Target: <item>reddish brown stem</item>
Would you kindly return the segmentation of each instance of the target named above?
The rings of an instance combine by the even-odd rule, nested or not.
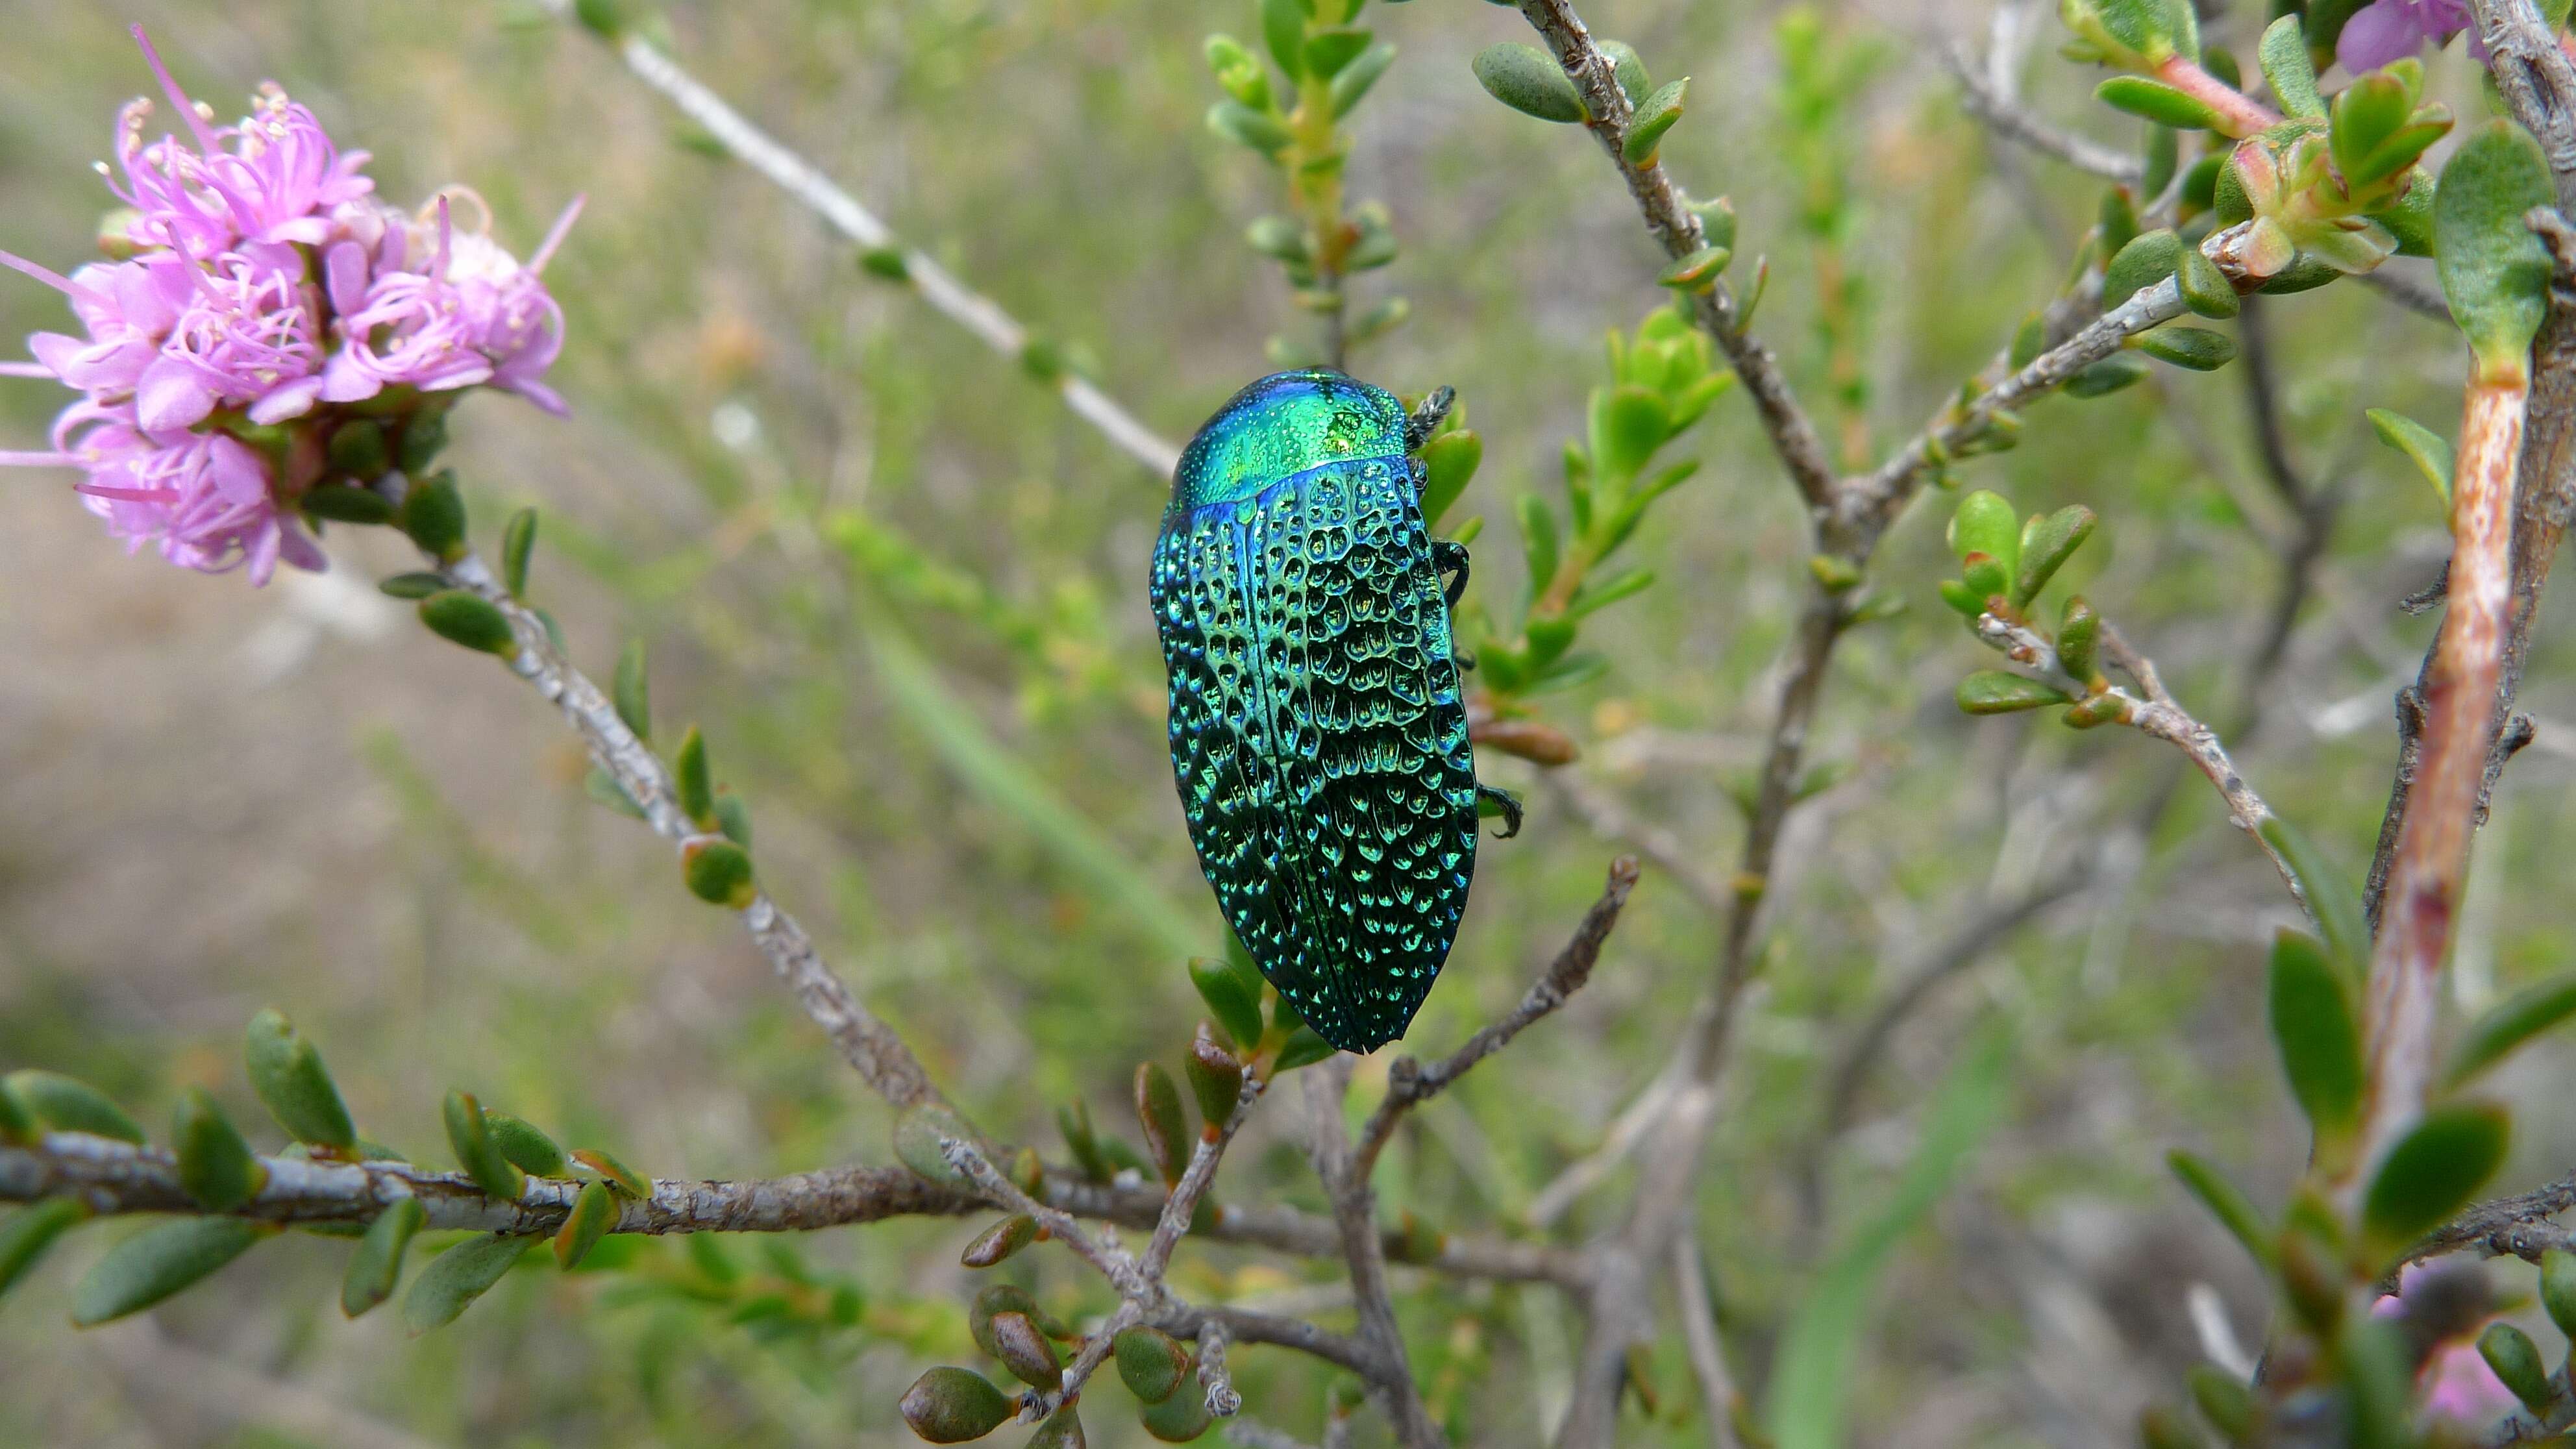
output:
[[[2430,1078],[2439,993],[2484,778],[2510,600],[2510,556],[2515,477],[2525,420],[2528,378],[2518,366],[2502,377],[2479,375],[2468,388],[2455,474],[2452,520],[2455,539],[2447,604],[2425,693],[2425,732],[2412,800],[2399,836],[2370,976],[2368,1101],[2359,1166],[2373,1161],[2421,1112]]]
[[[2283,118],[2214,76],[2193,61],[2177,55],[2156,67],[2156,78],[2209,107],[2220,119],[2219,129],[2232,138],[2244,138],[2279,124]]]

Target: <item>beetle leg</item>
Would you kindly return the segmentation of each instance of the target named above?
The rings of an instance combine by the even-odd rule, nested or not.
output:
[[[1498,788],[1479,783],[1475,789],[1480,802],[1491,801],[1500,812],[1504,821],[1504,828],[1495,835],[1495,839],[1510,839],[1519,833],[1523,819],[1523,808],[1519,798]]]
[[[1433,540],[1430,545],[1432,561],[1436,572],[1455,575],[1443,588],[1446,604],[1454,609],[1462,596],[1470,576],[1470,555],[1466,546],[1452,540]]]
[[[1406,448],[1408,452],[1417,452],[1440,425],[1454,404],[1454,388],[1444,385],[1434,389],[1406,420]]]

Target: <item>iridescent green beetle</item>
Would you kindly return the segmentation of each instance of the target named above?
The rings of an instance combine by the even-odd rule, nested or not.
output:
[[[1225,915],[1262,973],[1329,1043],[1366,1052],[1402,1035],[1453,945],[1473,874],[1480,795],[1495,800],[1514,834],[1520,810],[1508,795],[1477,783],[1448,612],[1468,576],[1464,546],[1430,539],[1419,503],[1426,472],[1415,454],[1443,419],[1453,394],[1443,387],[1410,416],[1390,393],[1335,371],[1314,368],[1265,376],[1242,390],[1206,423],[1183,452],[1154,554],[1150,592],[1168,672],[1170,755],[1191,838]]]

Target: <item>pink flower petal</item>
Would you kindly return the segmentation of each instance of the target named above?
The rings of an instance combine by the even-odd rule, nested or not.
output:
[[[188,429],[212,413],[216,400],[196,365],[182,358],[163,356],[144,370],[136,386],[136,406],[138,418],[145,432],[158,433]]]
[[[2356,76],[2419,52],[2428,37],[2413,8],[2404,0],[2376,0],[2350,16],[2337,41],[2337,58],[2347,72]]]
[[[268,425],[301,416],[311,410],[319,398],[323,384],[320,375],[312,375],[281,384],[253,402],[246,413],[252,423]]]

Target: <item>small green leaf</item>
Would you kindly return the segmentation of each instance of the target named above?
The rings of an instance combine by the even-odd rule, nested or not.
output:
[[[1228,961],[1218,958],[1192,957],[1187,968],[1193,984],[1215,1018],[1216,1024],[1234,1044],[1248,1049],[1258,1044],[1262,1034],[1258,977],[1250,982]]]
[[[356,1147],[357,1129],[314,1043],[300,1035],[284,1015],[273,1008],[265,1008],[252,1018],[245,1036],[245,1065],[252,1087],[278,1124],[298,1141],[345,1151]]]
[[[1471,65],[1477,80],[1491,96],[1516,110],[1542,120],[1559,123],[1581,122],[1586,116],[1575,87],[1553,57],[1535,47],[1517,42],[1502,42],[1478,52]]]
[[[517,654],[519,646],[508,617],[496,606],[467,589],[453,588],[440,591],[420,601],[417,607],[422,623],[442,638],[466,648],[509,658]]]
[[[1955,507],[1946,538],[1954,554],[1964,562],[1972,554],[1982,554],[1995,561],[2008,577],[2018,565],[2020,556],[2021,521],[2009,501],[1990,490],[1975,490],[1963,496]]]
[[[1377,82],[1391,65],[1397,54],[1397,46],[1382,42],[1371,46],[1335,73],[1330,86],[1330,98],[1333,117],[1337,120],[1347,115]]]
[[[473,1094],[451,1090],[443,1104],[443,1119],[450,1145],[464,1172],[486,1194],[508,1201],[516,1201],[525,1189],[525,1173],[502,1153]]]
[[[1259,7],[1265,44],[1273,59],[1292,83],[1301,77],[1307,20],[1312,13],[1312,6],[1304,0],[1260,0]]]
[[[2424,478],[2434,486],[2446,512],[2450,507],[2454,453],[2452,446],[2432,430],[2393,410],[2372,407],[2364,413],[2379,439],[2413,463]]]
[[[1632,108],[1642,108],[1647,97],[1654,90],[1648,70],[1635,50],[1626,43],[1615,40],[1597,41],[1597,48],[1612,61],[1616,78]]]
[[[2100,630],[2100,617],[2080,594],[2066,599],[2057,641],[2057,650],[2061,666],[2072,678],[2091,682],[2096,676],[2096,652]]]
[[[54,1131],[85,1133],[141,1145],[147,1140],[143,1129],[110,1098],[87,1084],[60,1073],[36,1069],[25,1069],[9,1074],[0,1084],[25,1108]]]
[[[1142,1407],[1139,1416],[1140,1425],[1154,1438],[1165,1443],[1187,1443],[1203,1437],[1213,1422],[1202,1395],[1193,1393],[1175,1393],[1159,1403]]]
[[[2150,372],[2149,364],[2122,352],[2083,369],[2063,385],[2063,390],[2070,398],[2087,399],[2104,396],[2120,391],[2144,379]]]
[[[2288,117],[2323,117],[2327,114],[2298,15],[2283,15],[2267,27],[2260,39],[2258,53],[2260,66],[2278,104]]]
[[[203,1280],[276,1231],[274,1225],[221,1217],[182,1219],[158,1225],[124,1239],[86,1273],[74,1290],[72,1321],[78,1327],[89,1328],[152,1307]]]
[[[2285,930],[2276,937],[2269,970],[2269,1018],[2276,1049],[2294,1095],[2315,1131],[2320,1161],[2340,1162],[2357,1127],[2365,1085],[2360,1020],[2345,978],[2328,959],[2324,945],[2303,933]]]
[[[1231,100],[1216,102],[1207,113],[1207,124],[1214,133],[1265,155],[1273,155],[1293,142],[1294,136],[1284,124],[1271,114],[1253,109]]]
[[[2016,603],[2026,605],[2043,591],[2074,553],[2087,541],[2099,521],[2093,510],[2082,505],[2070,505],[2045,516],[2032,518],[2023,528],[2018,542],[2019,567],[2015,575],[2013,596]]]
[[[380,495],[363,486],[342,484],[314,487],[299,500],[301,511],[310,519],[364,526],[386,524],[396,515],[393,505]]]
[[[2183,326],[2168,326],[2135,336],[2128,344],[2136,350],[2174,366],[2194,371],[2214,371],[2235,358],[2236,345],[2232,338],[2213,330]]]
[[[999,1345],[991,1333],[992,1319],[1005,1312],[1024,1315],[1055,1338],[1067,1337],[1059,1325],[1042,1313],[1027,1290],[1011,1284],[994,1284],[982,1289],[970,1303],[967,1320],[970,1335],[978,1347],[989,1356],[999,1357]]]
[[[63,1234],[89,1216],[88,1208],[75,1198],[60,1197],[45,1199],[20,1209],[0,1221],[0,1297],[4,1297],[13,1286]]]
[[[684,735],[674,757],[673,768],[677,800],[683,814],[702,830],[713,828],[713,788],[705,744],[699,728],[693,723]]]
[[[1325,1060],[1338,1051],[1310,1027],[1301,1023],[1289,1036],[1281,1049],[1273,1069],[1274,1073],[1283,1072]]]
[[[1040,1389],[1061,1388],[1063,1365],[1053,1347],[1028,1316],[1017,1312],[1003,1312],[993,1315],[988,1331],[995,1344],[995,1356],[1015,1378]]]
[[[1476,432],[1456,427],[1427,440],[1418,453],[1427,474],[1421,505],[1426,525],[1437,527],[1445,518],[1475,474],[1481,460],[1481,438]]]
[[[1720,278],[1731,259],[1731,251],[1724,246],[1704,246],[1666,266],[1657,278],[1659,285],[1687,292],[1704,292],[1712,288]]]
[[[511,597],[524,600],[526,593],[527,575],[537,531],[538,515],[534,507],[523,507],[512,514],[505,527],[501,554],[503,581]]]
[[[378,583],[379,590],[387,596],[408,600],[424,599],[448,587],[448,581],[440,574],[428,572],[407,572],[386,578]]]
[[[759,893],[750,855],[731,840],[719,836],[693,839],[682,849],[683,878],[689,890],[701,900],[736,910],[748,909]]]
[[[530,1175],[542,1177],[563,1177],[569,1175],[570,1165],[563,1151],[553,1138],[532,1124],[511,1114],[487,1111],[484,1115],[485,1126],[493,1144],[507,1160]]]
[[[909,281],[911,265],[907,254],[897,246],[870,247],[859,254],[861,269],[882,280],[899,283]]]
[[[2309,909],[2317,921],[2331,960],[2347,983],[2357,990],[2363,981],[2371,951],[2371,939],[2358,889],[2343,868],[2304,834],[2276,815],[2262,824],[2260,835],[2287,860],[2298,879]]]
[[[406,1292],[400,1313],[407,1329],[415,1336],[450,1324],[505,1275],[535,1241],[530,1237],[486,1233],[463,1241],[431,1260]]]
[[[2214,1165],[2195,1154],[2179,1149],[2168,1153],[2168,1164],[2189,1191],[2202,1202],[2258,1263],[2268,1267],[2274,1259],[2274,1231],[2241,1188],[2224,1176]]]
[[[2527,211],[2554,203],[2555,193],[2549,165],[2537,143],[2511,121],[2499,119],[2472,132],[2446,163],[2434,204],[2439,272],[2446,297],[2484,372],[2504,368],[2520,376],[2530,344],[2546,311],[2551,264],[2546,248],[2523,222]]]
[[[2071,697],[2056,686],[2001,670],[1979,670],[1960,681],[1955,693],[1958,705],[1964,712],[1974,715],[2003,714],[2072,703]]]
[[[330,467],[361,484],[370,483],[380,477],[391,464],[391,454],[383,427],[372,420],[354,419],[341,423],[332,433],[326,446],[326,454]],[[390,505],[384,505],[382,514],[369,522],[383,522],[391,517]]]
[[[1114,1173],[1093,1130],[1086,1105],[1078,1101],[1058,1107],[1056,1115],[1057,1126],[1077,1169],[1088,1180],[1096,1183],[1112,1180]]]
[[[752,831],[747,805],[739,795],[727,791],[718,793],[714,802],[714,811],[717,827],[724,836],[735,844],[749,851],[752,845]]]
[[[1334,78],[1367,51],[1374,37],[1371,32],[1363,28],[1348,26],[1336,26],[1313,31],[1305,38],[1302,54],[1305,73],[1326,80]]]
[[[2199,1364],[2186,1371],[2186,1381],[2195,1402],[2202,1413],[2230,1444],[2248,1443],[2255,1426],[2258,1410],[2252,1392],[2244,1382],[2231,1373],[2210,1364]]]
[[[953,1110],[935,1103],[915,1107],[898,1119],[893,1136],[896,1158],[916,1174],[929,1181],[963,1191],[975,1191],[973,1180],[949,1161],[942,1145],[944,1140],[973,1145],[977,1141],[971,1129]]]
[[[647,645],[639,638],[629,641],[621,652],[613,675],[613,702],[619,718],[638,739],[649,742],[651,735]]]
[[[934,1445],[971,1441],[990,1433],[1013,1415],[1015,1402],[982,1376],[964,1368],[942,1365],[926,1371],[906,1392],[897,1406],[907,1424],[918,1437]],[[1276,8],[1281,0],[1271,0],[1269,8]]]
[[[1035,1240],[1038,1229],[1035,1219],[1024,1214],[1014,1214],[997,1222],[970,1242],[960,1255],[961,1265],[973,1269],[992,1267],[1014,1255]]]
[[[2175,273],[2180,294],[2187,308],[2199,316],[2222,319],[2236,316],[2241,308],[2241,299],[2233,286],[2215,263],[2196,247],[2185,245],[2177,249]]]
[[[1623,155],[1632,165],[1643,166],[1653,161],[1662,138],[1683,115],[1689,78],[1684,77],[1668,83],[1654,92],[1642,103],[1638,104],[1623,146]]]
[[[413,478],[396,515],[396,523],[424,553],[444,564],[455,564],[465,556],[466,511],[451,473],[444,471],[426,478]]]
[[[1024,1449],[1087,1449],[1087,1440],[1074,1402],[1067,1402],[1044,1421],[1026,1445]]]
[[[552,1240],[552,1249],[560,1268],[566,1272],[578,1267],[620,1216],[615,1194],[608,1182],[595,1180],[584,1184],[564,1222]]]
[[[1240,1098],[1243,1081],[1241,1059],[1217,1042],[1206,1024],[1202,1023],[1184,1060],[1185,1073],[1208,1131],[1213,1132],[1230,1118]]]
[[[1149,1153],[1166,1184],[1176,1184],[1190,1156],[1188,1120],[1175,1081],[1161,1065],[1149,1062],[1138,1065],[1134,1079],[1134,1101]]]
[[[2172,86],[2139,76],[2121,75],[2104,80],[2096,87],[2095,97],[2113,108],[2178,130],[2204,130],[2217,128],[2221,118],[2208,104]]]
[[[2173,231],[2161,229],[2140,234],[2123,246],[2104,268],[2102,306],[2106,310],[2118,307],[2138,292],[2175,274],[2184,246]]]
[[[172,1137],[179,1176],[183,1187],[197,1203],[213,1212],[228,1213],[250,1201],[266,1184],[269,1172],[208,1092],[193,1085],[182,1092],[175,1107]]]
[[[1173,1337],[1146,1325],[1134,1325],[1123,1330],[1113,1338],[1112,1351],[1121,1381],[1143,1404],[1158,1404],[1169,1398],[1182,1385],[1190,1365],[1189,1355]]]
[[[650,1179],[632,1169],[604,1150],[592,1148],[576,1149],[569,1155],[573,1162],[594,1173],[623,1195],[637,1199],[649,1199],[653,1194],[653,1187]]]
[[[2364,1199],[2363,1218],[2373,1270],[2464,1208],[2501,1165],[2510,1141],[2510,1120],[2504,1109],[2493,1104],[2470,1102],[2440,1106],[2428,1111],[2376,1166]]]
[[[2552,1248],[2544,1252],[2541,1260],[2540,1293],[2542,1303],[2552,1322],[2565,1334],[2576,1337],[2576,1255],[2563,1248]]]
[[[383,1209],[369,1225],[345,1271],[340,1300],[345,1317],[356,1319],[389,1298],[398,1281],[408,1244],[427,1218],[419,1199],[405,1195]]]
[[[2477,1340],[2478,1352],[2495,1377],[2534,1415],[2546,1415],[2556,1396],[2550,1381],[2550,1374],[2535,1343],[2526,1333],[2508,1322],[2491,1323]]]
[[[2576,974],[2537,984],[2484,1014],[2468,1028],[2454,1048],[2443,1078],[2444,1090],[2456,1090],[2534,1038],[2576,1015]]]

